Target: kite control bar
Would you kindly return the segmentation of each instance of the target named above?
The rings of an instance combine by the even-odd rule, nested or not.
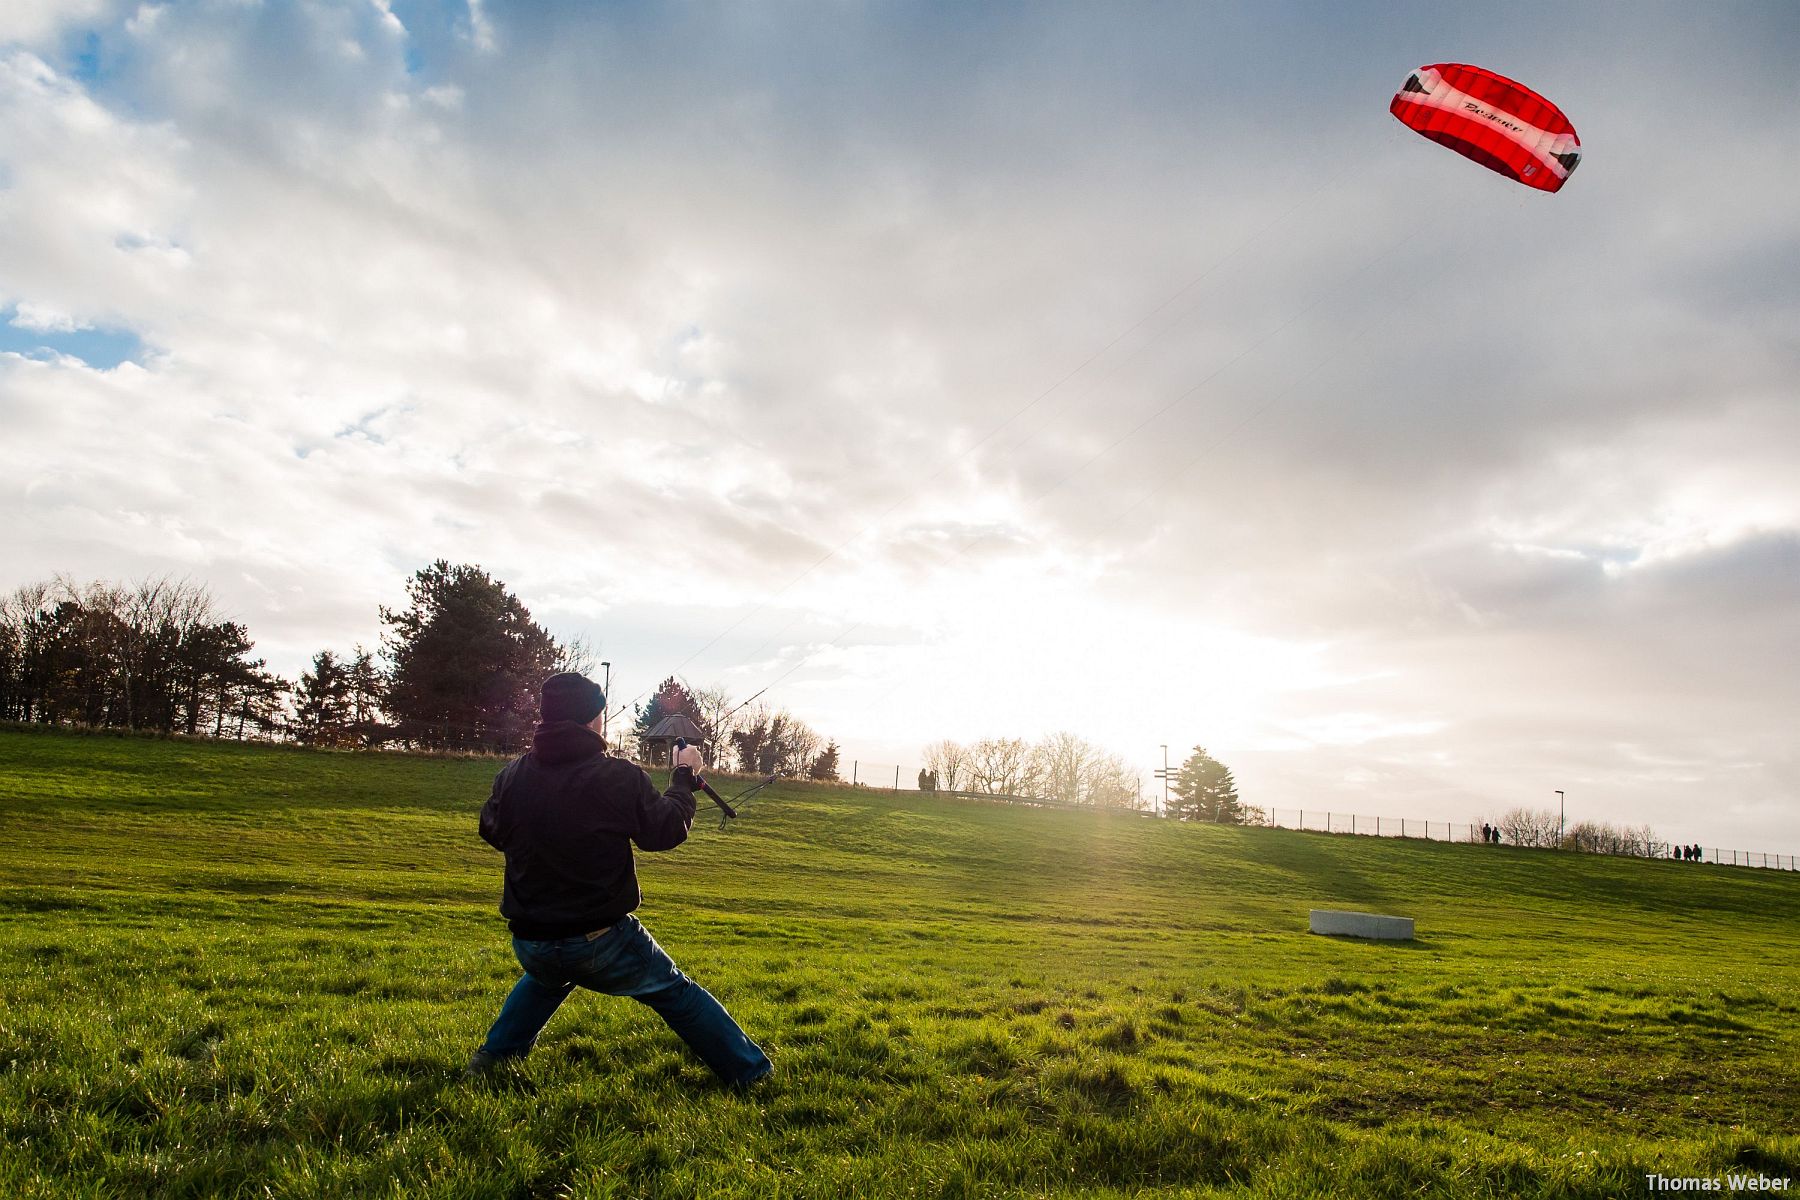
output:
[[[713,789],[704,779],[700,779],[699,784],[700,788],[720,809],[724,815],[723,819],[735,818],[738,814],[736,810]]]
[[[777,775],[771,774],[760,782],[741,790],[732,797],[730,802],[721,800],[708,788],[706,789],[723,811],[719,826],[722,831],[732,819],[739,814],[732,804],[744,802],[777,780]]]
[[[776,781],[778,776],[772,774],[761,781],[738,792],[729,801],[719,795],[704,778],[693,772],[691,767],[681,767],[676,770],[687,770],[694,786],[705,793],[721,811],[720,829],[723,829],[728,822],[740,814],[734,804],[747,799]]]
[[[678,782],[681,771],[687,771],[691,786],[703,791],[721,810],[725,819],[736,817],[737,811],[714,790],[707,781],[689,766],[676,767],[673,775]]]

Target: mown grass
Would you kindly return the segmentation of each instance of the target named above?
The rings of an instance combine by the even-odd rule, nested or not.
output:
[[[646,922],[682,966],[717,994],[776,1060],[776,1076],[747,1097],[721,1090],[652,1015],[629,1002],[579,994],[557,1015],[530,1060],[484,1085],[455,1079],[516,975],[496,905],[501,861],[476,838],[473,821],[496,763],[0,731],[0,1194],[11,1196],[605,1196],[1642,1195],[1645,1174],[1716,1176],[1735,1169],[1800,1179],[1800,875],[1281,831],[1176,827],[1129,817],[1010,810],[816,786],[771,789],[725,834],[705,819],[673,855],[640,856]],[[1367,944],[1307,935],[1308,907],[1367,907],[1416,917],[1415,944]]]

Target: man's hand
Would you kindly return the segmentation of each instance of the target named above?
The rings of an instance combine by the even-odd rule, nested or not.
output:
[[[706,783],[704,777],[696,775],[691,767],[683,765],[675,768],[671,777],[671,788],[684,788],[691,793],[696,790],[704,792],[727,817],[736,817],[736,811]]]

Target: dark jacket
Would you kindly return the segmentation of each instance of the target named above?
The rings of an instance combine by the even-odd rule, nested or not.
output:
[[[541,723],[534,735],[532,750],[500,770],[480,817],[480,836],[506,856],[505,877],[501,909],[515,936],[536,941],[570,937],[608,926],[638,907],[641,901],[631,844],[649,852],[673,849],[686,839],[696,811],[692,791],[676,784],[660,795],[643,769],[607,754],[599,734],[575,722]]]

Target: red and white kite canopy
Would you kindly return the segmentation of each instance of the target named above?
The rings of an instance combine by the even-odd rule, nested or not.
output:
[[[1416,132],[1524,185],[1549,192],[1558,191],[1580,161],[1580,142],[1572,124],[1557,107],[1519,83],[1479,67],[1448,63],[1421,67],[1410,76],[1391,102],[1390,113]]]

